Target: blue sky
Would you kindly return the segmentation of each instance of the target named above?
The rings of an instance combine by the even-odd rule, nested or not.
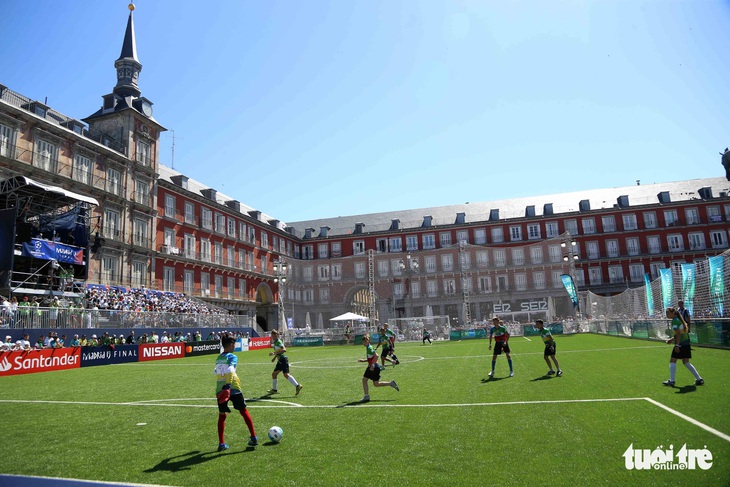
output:
[[[284,222],[511,198],[646,183],[724,176],[718,152],[730,144],[730,0],[507,1],[289,0],[196,2],[179,0],[138,0],[134,14],[142,95],[154,102],[154,118],[175,133],[174,164],[172,158],[172,132],[162,135],[160,162]],[[75,118],[83,118],[97,110],[116,82],[114,60],[119,56],[128,13],[126,0],[0,0],[1,84]]]

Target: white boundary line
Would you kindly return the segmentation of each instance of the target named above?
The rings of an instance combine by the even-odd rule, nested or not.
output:
[[[260,398],[247,398],[253,408],[291,408],[314,409],[328,409],[348,407],[373,408],[419,408],[480,407],[549,404],[594,403],[621,402],[630,401],[645,401],[670,413],[730,443],[730,436],[699,421],[675,410],[653,399],[646,397],[634,397],[632,398],[607,398],[585,399],[550,400],[520,401],[468,403],[416,404],[360,404],[355,402],[338,405],[304,405],[291,402]],[[111,402],[71,401],[29,400],[12,400],[0,399],[0,403],[16,403],[90,405],[115,406],[162,407],[215,408],[216,405],[159,403],[159,401],[194,401],[203,400],[212,402],[213,398],[175,398],[169,399],[117,403]],[[269,405],[253,403],[274,403]]]

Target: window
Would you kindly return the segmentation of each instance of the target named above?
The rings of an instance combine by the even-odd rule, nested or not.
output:
[[[527,289],[527,281],[526,274],[522,273],[518,273],[514,275],[515,289],[519,291],[523,291]]]
[[[238,295],[239,299],[244,300],[246,297],[246,280],[242,278],[239,278],[238,283],[238,291],[239,289]],[[291,293],[291,290],[288,291]]]
[[[643,264],[629,264],[630,281],[634,283],[642,282],[644,274],[644,268]]]
[[[713,223],[720,222],[722,221],[722,217],[719,206],[708,206],[706,210],[707,212],[708,222]],[[726,206],[726,210],[730,211],[730,206]]]
[[[330,276],[330,269],[329,265],[322,265],[318,266],[318,272],[319,280],[321,281],[325,281],[329,280]]]
[[[504,249],[495,249],[494,252],[494,258],[495,266],[500,267],[504,267],[506,264],[506,254]]]
[[[210,294],[210,274],[208,273],[201,272],[201,276],[200,274],[201,280],[201,295],[204,296],[209,296]]]
[[[353,253],[356,255],[360,255],[365,253],[365,243],[363,240],[353,241]]]
[[[548,247],[549,255],[549,261],[554,263],[556,262],[560,262],[562,258],[562,251],[560,245],[551,245]]]
[[[119,277],[119,257],[114,255],[105,255],[102,257],[101,268],[102,280],[106,283],[113,284],[117,284]]]
[[[492,243],[500,243],[504,242],[504,238],[503,229],[502,227],[494,227],[492,228],[491,229],[491,235]]]
[[[395,282],[397,283],[393,283],[393,293],[395,298],[398,299],[402,299],[404,296],[404,286],[402,282]]]
[[[239,222],[239,238],[241,241],[245,241],[247,237],[247,225],[243,222]]]
[[[442,270],[444,272],[450,272],[454,270],[453,260],[453,256],[450,254],[446,254],[441,256],[441,260]]]
[[[625,231],[634,230],[638,228],[636,216],[635,214],[624,214],[622,217],[624,229]]]
[[[303,268],[303,280],[306,282],[311,282],[313,278],[313,268],[310,266],[308,266]]]
[[[380,238],[376,239],[376,252],[381,253],[387,252],[388,250],[388,239],[386,238]]]
[[[58,150],[57,146],[45,140],[39,139],[36,143],[36,152],[35,156],[36,166],[46,171],[52,172],[56,172],[58,154]]]
[[[517,225],[515,226],[510,226],[510,240],[513,241],[521,241],[522,239],[522,230],[521,226]]]
[[[427,296],[430,297],[436,297],[438,294],[438,285],[437,281],[433,280],[428,280],[426,284],[427,284]]]
[[[226,222],[226,218],[225,215],[219,213],[215,213],[215,231],[222,234],[225,233]]]
[[[261,247],[268,249],[269,248],[268,233],[261,230],[260,235]]]
[[[172,267],[164,267],[163,272],[163,291],[174,291],[175,287],[175,269]]]
[[[325,287],[321,288],[320,287],[319,293],[320,291],[320,302],[324,304],[329,303],[330,297],[329,288]]]
[[[686,224],[689,225],[699,224],[700,222],[698,210],[697,208],[686,208],[685,211]]]
[[[473,243],[480,245],[486,244],[486,229],[481,228],[479,229],[475,229],[474,232],[474,238],[475,242]]]
[[[416,235],[408,235],[410,236],[406,236],[406,250],[409,251],[413,251],[418,250],[418,240]]]
[[[443,232],[439,234],[440,241],[440,245],[442,248],[451,246],[451,233],[449,232]]]
[[[304,245],[302,248],[303,252],[302,257],[303,260],[310,260],[314,259],[313,246],[314,245]]]
[[[728,221],[730,221],[730,205],[724,205],[725,220]]]
[[[436,257],[434,256],[425,256],[424,259],[424,263],[426,270],[426,272],[431,273],[435,272],[436,270]]]
[[[552,287],[555,288],[559,288],[563,287],[562,276],[561,278],[562,272],[559,270],[553,270],[552,273]],[[578,281],[576,278],[575,282],[576,286],[578,285]]]
[[[185,234],[184,239],[184,257],[192,259],[196,257],[195,252],[196,254],[196,239],[194,235],[190,234]]]
[[[461,252],[460,255],[460,260],[461,270],[469,270],[471,267],[471,254],[467,252]]]
[[[609,279],[610,283],[615,284],[624,283],[623,270],[622,266],[609,266],[608,270],[609,274]]]
[[[399,237],[395,238],[391,238],[390,241],[390,248],[391,252],[401,252],[402,250],[402,239]]]
[[[469,243],[468,235],[468,231],[466,230],[458,230],[456,233],[456,239],[457,243],[462,244],[462,243],[467,244]]]
[[[610,257],[618,257],[619,255],[619,250],[618,241],[616,240],[610,240],[606,241],[606,246],[607,256]]]
[[[133,220],[133,244],[139,246],[149,248],[151,244],[149,236],[149,226],[150,224],[148,218],[136,217]]]
[[[412,298],[417,299],[421,297],[420,282],[416,281],[411,281],[410,286],[410,293]]]
[[[557,222],[547,222],[545,223],[546,233],[546,237],[549,238],[557,237],[559,235],[558,224]]]
[[[332,273],[331,274],[332,280],[340,280],[342,276],[342,264],[332,264],[331,269]]]
[[[201,238],[201,244],[200,259],[207,262],[211,262],[211,244],[209,240],[205,238]]]
[[[454,295],[456,292],[456,286],[455,279],[445,279],[443,280],[443,284],[444,294],[447,295]]]
[[[137,149],[136,160],[140,163],[145,166],[151,166],[151,146],[146,142],[138,139],[137,144]]]
[[[461,280],[462,292],[467,293],[473,292],[472,291],[472,281],[471,277],[463,277]]]
[[[602,284],[602,272],[600,267],[591,267],[588,269],[589,277],[589,281],[591,285],[598,285]]]
[[[486,268],[488,265],[489,260],[488,259],[488,252],[486,251],[479,251],[477,252],[476,253],[476,257],[477,267],[482,268]]]
[[[649,229],[653,228],[657,228],[657,220],[656,213],[652,211],[653,212],[644,212],[643,215],[645,228]]]
[[[332,253],[332,257],[341,257],[342,254],[341,249],[341,242],[332,242],[331,247]]]
[[[524,249],[522,248],[513,248],[511,251],[512,257],[512,261],[513,265],[517,266],[521,266],[524,265],[525,261],[524,254]]]
[[[672,234],[667,236],[668,248],[670,252],[678,252],[684,250],[683,238],[681,234]]]
[[[201,213],[202,225],[204,229],[212,230],[213,226],[213,215],[212,210],[206,207],[201,207]]]
[[[167,252],[170,253],[170,247],[174,247],[176,242],[175,232],[173,228],[164,228],[163,232],[164,236],[164,244],[167,248]]]
[[[705,249],[705,241],[704,234],[700,232],[696,233],[690,233],[688,236],[688,241],[690,250],[696,250]]]
[[[607,216],[602,216],[602,222],[603,232],[605,233],[610,232],[614,232],[616,231],[616,227],[615,218],[612,214]]]
[[[245,269],[246,257],[246,251],[243,249],[239,249],[238,252],[238,258],[237,267],[241,269]]]
[[[539,224],[528,224],[527,226],[528,234],[528,238],[529,240],[533,240],[540,239],[541,237],[540,227]]]
[[[649,253],[654,254],[661,253],[662,250],[659,236],[647,236],[647,242]]]
[[[233,218],[229,217],[227,222],[228,232],[227,231],[229,237],[235,238],[236,236],[236,222]]]
[[[226,260],[227,266],[231,267],[235,267],[235,251],[234,247],[229,245],[230,246],[227,246],[226,256]]]
[[[665,269],[665,264],[662,262],[651,262],[650,265],[650,270],[651,278],[652,280],[658,278],[660,274],[661,269]]]
[[[591,242],[586,242],[586,246],[587,258],[590,259],[598,259],[600,256],[598,244],[598,242],[594,241],[589,241]]]
[[[508,278],[507,276],[497,276],[497,282],[496,280],[497,287],[497,291],[499,292],[504,291],[509,291]]]
[[[132,265],[132,274],[131,276],[132,286],[136,288],[140,288],[147,285],[147,266],[145,261],[133,260]]]
[[[106,172],[107,181],[106,182],[106,190],[111,193],[115,195],[122,196],[122,188],[121,175],[120,171],[110,168]]]
[[[668,226],[674,226],[678,221],[677,212],[676,208],[675,210],[664,210],[665,225]]]
[[[639,255],[641,253],[639,239],[633,237],[626,239],[626,243],[628,255],[632,256]]]
[[[174,195],[169,194],[165,194],[164,200],[165,202],[165,216],[171,218],[175,218],[175,199]]]
[[[184,219],[185,223],[190,224],[195,224],[195,207],[193,203],[185,200],[184,205]]]
[[[235,295],[235,278],[233,277],[228,277],[227,280],[226,293],[227,299],[233,299]]]
[[[319,244],[318,245],[318,258],[323,259],[329,258],[328,257],[328,253],[329,247],[328,243],[321,243]]]
[[[487,277],[478,277],[477,283],[478,285],[478,291],[481,293],[487,293],[491,292],[491,281],[490,277],[486,276]]]
[[[435,249],[435,238],[434,234],[424,234],[422,237],[423,248],[426,249]]]
[[[91,164],[91,160],[87,157],[77,154],[74,159],[73,174],[73,179],[81,183],[89,185],[91,184],[91,177],[92,173]]]
[[[361,279],[365,278],[365,263],[361,262],[357,262],[354,267],[355,277],[359,279]]]
[[[152,198],[150,189],[150,185],[148,181],[140,179],[135,179],[135,188],[134,201],[141,204],[148,206],[151,204],[151,200]]]
[[[582,221],[583,233],[586,234],[592,234],[596,233],[596,230],[595,219],[592,217],[588,218],[583,218]]]
[[[543,251],[542,247],[536,246],[534,246],[530,248],[531,263],[534,264],[541,264],[543,261]]]
[[[728,246],[727,236],[724,231],[710,231],[710,239],[712,248],[724,248]]]
[[[573,219],[569,220],[565,220],[565,230],[572,235],[577,235],[578,231],[577,220]]]
[[[545,277],[545,273],[543,272],[536,272],[533,274],[533,278],[534,288],[537,289],[545,289],[546,285]]]
[[[11,127],[1,124],[0,125],[0,156],[4,156],[10,158],[14,158],[15,156],[13,149],[14,147],[14,131]]]
[[[256,240],[256,228],[253,226],[249,226],[248,231],[248,239],[249,243],[254,244],[255,244]]]
[[[218,264],[222,264],[223,262],[223,250],[222,243],[220,242],[215,242],[213,245],[214,249],[214,253],[213,258],[215,263]]]
[[[105,237],[111,238],[115,240],[121,240],[121,215],[119,211],[112,209],[106,209],[104,215],[103,233]]]
[[[192,294],[194,291],[194,270],[184,270],[183,280],[184,279],[183,285],[183,289],[186,294]]]
[[[222,297],[223,295],[223,276],[219,275],[215,275],[215,296],[218,297]]]
[[[378,274],[381,278],[382,277],[388,276],[389,268],[389,264],[387,260],[381,260],[379,261],[378,262]]]

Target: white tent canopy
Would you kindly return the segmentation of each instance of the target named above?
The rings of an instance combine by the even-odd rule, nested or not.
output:
[[[369,321],[369,318],[350,312],[341,315],[330,319],[329,321]]]

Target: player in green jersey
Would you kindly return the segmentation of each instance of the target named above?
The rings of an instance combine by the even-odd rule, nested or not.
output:
[[[363,376],[362,383],[364,392],[364,396],[361,402],[369,402],[370,398],[369,393],[368,380],[372,380],[375,387],[382,387],[389,386],[394,388],[399,392],[399,388],[395,381],[385,382],[387,381],[380,381],[380,371],[381,367],[378,363],[378,355],[375,349],[371,344],[370,334],[365,334],[362,339],[364,345],[366,349],[366,359],[358,359],[358,362],[367,362],[368,365]]]
[[[241,383],[236,371],[238,358],[234,353],[236,339],[232,336],[224,336],[221,341],[224,352],[217,357],[214,372],[216,376],[216,394],[219,412],[218,425],[219,451],[227,450],[229,446],[224,439],[225,424],[227,415],[231,411],[227,402],[232,402],[234,408],[240,412],[250,432],[250,437],[248,445],[252,447],[258,445],[252,417],[247,409],[241,388]]]
[[[387,323],[385,326],[380,328],[378,333],[379,341],[375,348],[376,351],[382,345],[380,358],[382,367],[385,367],[385,361],[389,362],[394,366],[399,364],[399,362],[393,354],[392,344],[394,341],[394,333],[387,329]],[[390,354],[395,358],[388,358]]]
[[[495,316],[491,319],[493,325],[489,332],[489,350],[492,350],[492,340],[494,335],[495,345],[491,366],[491,371],[487,374],[490,379],[494,374],[497,357],[504,351],[507,358],[510,370],[509,378],[514,376],[513,365],[510,354],[511,352],[508,342],[510,335],[506,328],[499,318]]]
[[[551,358],[555,365],[558,377],[562,376],[562,371],[556,358],[556,345],[550,330],[544,327],[544,322],[540,318],[535,322],[540,334],[540,335],[545,345],[544,355],[544,359],[549,368],[547,375],[551,375],[556,374],[551,365],[550,360]]]
[[[686,368],[695,376],[695,385],[703,385],[704,381],[695,368],[690,362],[691,354],[691,347],[689,335],[689,328],[687,324],[684,320],[681,313],[673,307],[666,308],[666,317],[671,320],[671,328],[674,336],[666,341],[667,344],[672,344],[674,348],[671,355],[669,368],[670,372],[670,378],[662,384],[673,388],[675,384],[676,368],[677,359],[681,359]]]
[[[271,335],[271,345],[274,350],[268,354],[273,357],[271,361],[278,360],[274,370],[272,373],[272,389],[268,391],[268,394],[277,394],[278,376],[282,371],[284,376],[295,388],[295,395],[299,395],[299,394],[303,387],[294,377],[289,374],[289,365],[288,358],[286,355],[286,347],[281,339],[277,330],[272,330]]]

